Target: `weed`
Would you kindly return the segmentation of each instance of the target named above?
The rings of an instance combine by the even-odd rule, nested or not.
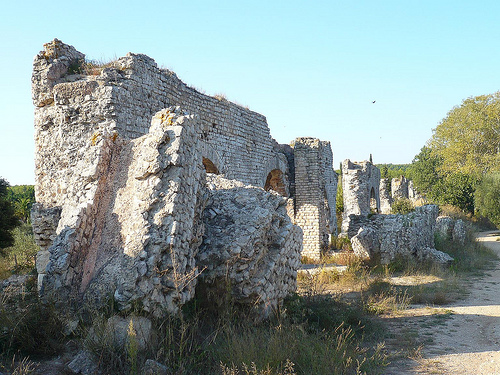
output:
[[[33,277],[26,285],[25,292],[21,294],[8,295],[4,289],[0,306],[0,326],[2,329],[0,332],[0,352],[6,354],[12,354],[18,352],[26,355],[41,354],[52,354],[58,352],[63,347],[62,322],[56,313],[53,305],[47,304],[42,304],[38,297],[37,292],[36,285]]]
[[[81,59],[74,62],[69,66],[68,70],[68,74],[80,74],[90,76],[95,76],[100,75],[102,71],[106,68],[111,68],[122,69],[116,58],[109,60],[89,60]]]

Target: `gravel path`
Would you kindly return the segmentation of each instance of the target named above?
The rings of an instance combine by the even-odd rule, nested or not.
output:
[[[481,277],[471,280],[470,294],[464,299],[437,309],[429,308],[411,309],[405,316],[404,321],[411,321],[412,327],[417,329],[419,337],[429,337],[429,342],[425,343],[420,357],[412,365],[408,362],[389,367],[387,374],[448,374],[487,375],[500,374],[500,261],[495,266]],[[500,240],[499,231],[478,233],[477,240],[500,255]]]

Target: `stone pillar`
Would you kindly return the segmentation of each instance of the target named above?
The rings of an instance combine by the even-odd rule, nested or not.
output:
[[[373,199],[374,213],[378,213],[380,209],[380,170],[369,161],[365,161],[358,163],[345,159],[342,164],[342,181],[344,205],[344,209],[342,225],[342,233],[346,235],[349,231],[350,215],[368,216],[372,212],[371,203]]]
[[[337,176],[333,168],[333,155],[329,142],[323,142],[315,138],[296,138],[294,145],[295,175],[295,223],[301,227],[304,234],[302,255],[314,259],[319,259],[322,252],[328,248],[330,235],[336,233],[336,217],[335,213],[336,205]]]

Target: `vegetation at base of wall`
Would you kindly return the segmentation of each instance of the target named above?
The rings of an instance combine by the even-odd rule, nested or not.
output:
[[[340,250],[350,252],[352,252],[352,246],[350,240],[347,236],[336,236],[332,235],[330,239],[329,250]]]
[[[411,200],[407,198],[399,198],[392,203],[391,208],[391,213],[394,214],[407,214],[411,212],[415,209],[413,204]]]
[[[42,304],[38,297],[36,282],[36,276],[31,276],[22,287],[10,286],[6,287],[0,295],[0,348],[0,359],[4,359],[17,353],[24,356],[57,354],[64,346],[62,331],[63,326],[55,311],[54,307],[49,304]]]
[[[330,374],[334,373],[351,374],[381,374],[387,363],[387,358],[383,345],[370,338],[379,330],[358,304],[341,301],[337,296],[310,293],[303,295],[295,294],[288,297],[280,308],[274,311],[267,320],[256,321],[251,309],[238,307],[230,296],[219,295],[220,301],[211,301],[217,308],[210,307],[201,299],[196,299],[185,305],[179,314],[152,320],[156,333],[145,354],[136,356],[137,368],[149,357],[168,365],[170,373],[181,374]],[[99,359],[102,368],[118,374],[128,374],[132,369],[132,361],[128,353],[113,346],[105,327],[106,316],[94,314],[94,323],[91,330],[94,340],[86,345]]]

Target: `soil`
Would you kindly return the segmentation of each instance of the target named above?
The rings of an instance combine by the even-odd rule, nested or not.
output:
[[[455,302],[437,307],[421,306],[412,306],[399,316],[389,317],[389,326],[399,333],[394,336],[402,349],[409,343],[422,343],[421,347],[412,354],[413,360],[403,359],[408,355],[401,355],[400,359],[394,361],[383,373],[389,375],[420,374],[448,374],[487,375],[500,374],[500,262],[498,261],[484,275],[466,280],[468,293],[466,297]],[[500,256],[500,232],[478,232],[477,239]],[[393,349],[398,346],[394,343],[387,343]]]

